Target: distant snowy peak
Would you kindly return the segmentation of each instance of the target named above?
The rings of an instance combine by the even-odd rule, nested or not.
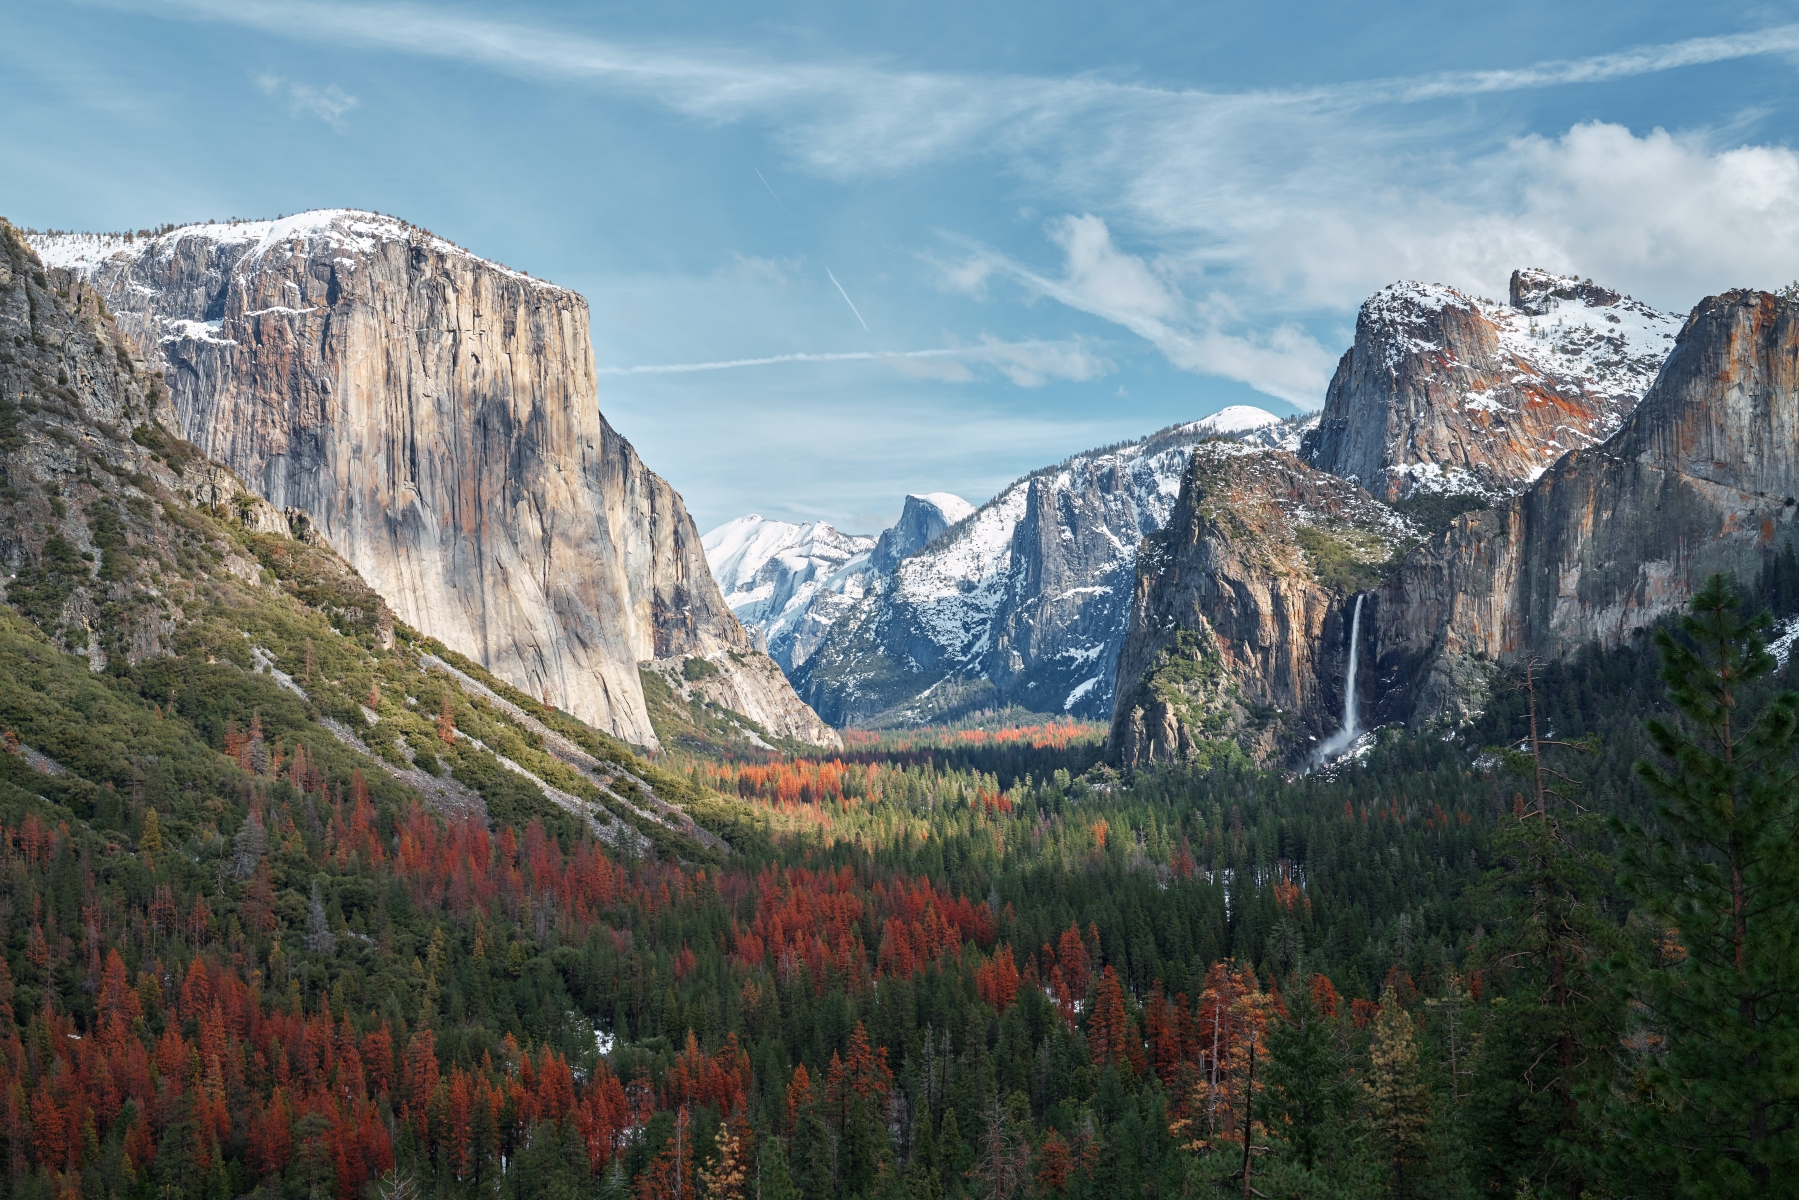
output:
[[[888,575],[903,561],[927,547],[946,531],[974,513],[976,507],[958,496],[943,492],[906,495],[900,519],[881,535],[872,552],[871,562],[874,570],[881,575]]]
[[[817,522],[798,524],[774,520],[753,513],[725,523],[703,536],[702,542],[712,574],[727,596],[752,590],[765,565],[776,559],[818,561],[836,568],[852,558],[873,548],[874,538],[843,534],[827,523]]]
[[[182,253],[184,243],[248,250],[235,258],[237,269],[247,269],[268,252],[316,252],[321,246],[333,250],[334,264],[353,268],[357,256],[370,253],[386,242],[417,244],[433,252],[461,257],[539,287],[565,291],[547,282],[483,258],[433,233],[391,216],[355,209],[318,209],[278,219],[196,223],[142,236],[135,233],[32,233],[28,239],[47,269],[63,268],[85,275],[117,255],[167,257]]]
[[[1317,430],[1306,437],[1302,454],[1312,465],[1358,482],[1386,500],[1400,500],[1421,492],[1464,492],[1496,497],[1515,492],[1533,481],[1564,453],[1601,442],[1616,432],[1655,379],[1675,342],[1683,320],[1589,281],[1528,268],[1512,274],[1507,304],[1471,295],[1446,285],[1406,281],[1383,288],[1362,305],[1354,345],[1338,365]]]
[[[907,500],[916,500],[935,507],[948,525],[954,525],[975,511],[976,506],[956,495],[944,491],[920,494],[909,494]]]

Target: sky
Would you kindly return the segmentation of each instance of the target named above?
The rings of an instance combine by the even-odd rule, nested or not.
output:
[[[872,533],[895,519],[906,492],[952,491],[978,503],[1034,467],[1242,403],[1284,415],[1318,408],[1363,299],[1390,281],[1421,278],[1503,298],[1511,269],[1529,265],[1586,276],[1673,311],[1730,286],[1777,287],[1799,279],[1799,4],[1581,3],[1089,3],[935,0],[871,6],[666,0],[656,3],[402,4],[296,0],[51,0],[9,5],[0,52],[0,213],[26,227],[104,231],[342,206],[394,213],[491,258],[582,292],[590,302],[602,412],[677,489],[703,530],[748,512]]]

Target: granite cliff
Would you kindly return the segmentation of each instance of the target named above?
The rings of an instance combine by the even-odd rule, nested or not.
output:
[[[1755,586],[1775,554],[1793,547],[1799,490],[1799,301],[1764,292],[1735,291],[1705,299],[1693,310],[1654,386],[1608,442],[1567,455],[1526,491],[1491,511],[1465,515],[1418,547],[1375,592],[1367,621],[1375,682],[1374,716],[1416,723],[1459,718],[1481,705],[1487,664],[1531,655],[1564,656],[1593,641],[1612,645],[1684,603],[1711,572],[1725,572]]]
[[[1146,540],[1137,561],[1129,629],[1119,657],[1110,746],[1127,766],[1247,757],[1257,761],[1296,759],[1326,739],[1341,723],[1352,596],[1376,582],[1399,554],[1418,540],[1411,524],[1355,484],[1315,469],[1280,449],[1214,441],[1195,448],[1182,479],[1179,498],[1165,526]]]
[[[1358,482],[1383,500],[1398,501],[1434,494],[1465,495],[1488,503],[1523,489],[1567,451],[1596,444],[1614,433],[1652,383],[1679,327],[1679,319],[1590,282],[1523,269],[1511,276],[1509,304],[1496,304],[1441,285],[1398,282],[1365,301],[1358,318],[1354,345],[1345,353],[1328,388],[1319,425],[1305,440],[1300,455],[1316,467]]]
[[[652,660],[703,657],[729,675],[759,653],[727,607],[706,565],[697,531],[674,491],[600,415],[586,304],[580,295],[486,261],[415,226],[375,214],[334,209],[280,220],[184,227],[153,236],[50,236],[34,242],[55,280],[79,298],[90,292],[111,311],[132,351],[168,385],[172,429],[232,469],[276,509],[295,510],[383,596],[396,613],[528,692],[634,743],[655,746],[637,667]],[[754,671],[741,690],[753,721],[782,735],[826,745],[837,739],[791,692]]]

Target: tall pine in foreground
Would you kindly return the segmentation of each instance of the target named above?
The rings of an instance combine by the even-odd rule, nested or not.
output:
[[[1574,800],[1580,784],[1546,759],[1546,751],[1595,751],[1591,742],[1572,742],[1541,736],[1536,689],[1537,659],[1526,661],[1523,686],[1528,702],[1529,733],[1521,749],[1500,751],[1531,790],[1515,794],[1512,812],[1500,820],[1492,845],[1499,862],[1485,884],[1493,900],[1494,935],[1482,946],[1482,965],[1508,978],[1508,992],[1489,1008],[1472,1098],[1470,1161],[1478,1178],[1505,1184],[1528,1183],[1539,1197],[1580,1197],[1590,1180],[1590,1161],[1600,1138],[1580,1100],[1610,1084],[1618,1036],[1617,999],[1597,970],[1617,944],[1616,928],[1601,909],[1609,863],[1598,848],[1605,823]]]
[[[1657,634],[1669,696],[1685,720],[1648,722],[1648,734],[1665,764],[1640,763],[1637,769],[1656,801],[1657,832],[1625,827],[1622,880],[1659,927],[1658,961],[1637,960],[1628,981],[1648,1023],[1632,1044],[1641,1051],[1636,1098],[1623,1115],[1626,1137],[1613,1167],[1622,1174],[1634,1170],[1695,1197],[1799,1195],[1799,804],[1794,762],[1799,696],[1787,691],[1757,703],[1757,685],[1777,666],[1764,641],[1771,622],[1766,614],[1745,620],[1735,588],[1715,575],[1694,599],[1677,637],[1665,630]]]

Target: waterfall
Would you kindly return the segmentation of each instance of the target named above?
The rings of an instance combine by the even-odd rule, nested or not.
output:
[[[1360,618],[1365,594],[1358,594],[1354,605],[1345,688],[1342,724],[1339,730],[1318,747],[1318,756],[1321,761],[1334,757],[1350,747],[1361,733],[1357,711],[1356,696]]]

